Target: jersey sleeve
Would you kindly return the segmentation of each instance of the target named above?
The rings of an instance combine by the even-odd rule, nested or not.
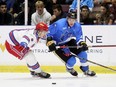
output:
[[[37,41],[36,37],[32,34],[30,32],[26,32],[26,34],[22,36],[22,40],[21,38],[20,43],[23,42],[27,43],[28,47],[30,48],[34,46]]]
[[[20,43],[23,42],[27,43],[27,45],[30,41],[30,39],[28,35],[24,35],[21,40]]]

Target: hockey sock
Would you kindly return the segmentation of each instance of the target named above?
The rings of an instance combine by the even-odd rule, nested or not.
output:
[[[34,71],[40,73],[41,71],[40,66],[33,53],[31,51],[25,56],[24,60],[25,59],[28,67],[30,71]]]
[[[85,72],[90,69],[89,68],[88,66],[80,66],[80,69],[84,72]]]

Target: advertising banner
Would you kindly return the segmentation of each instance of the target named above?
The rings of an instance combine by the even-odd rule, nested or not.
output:
[[[116,38],[115,40],[116,34],[116,26],[82,26],[83,32],[83,36],[84,42],[85,40],[87,44],[91,46],[94,45],[116,45]],[[5,41],[7,37],[9,32],[14,29],[20,29],[35,28],[35,26],[0,26],[0,65],[21,65],[25,64],[25,60],[21,60],[21,61],[16,58],[7,52],[6,48],[5,47]],[[88,59],[102,64],[109,65],[116,65],[116,60],[115,56],[116,52],[116,47],[90,47],[88,51],[87,50],[88,55]],[[38,61],[41,63],[39,64],[48,65],[64,65],[60,59],[52,53],[50,52],[48,52],[48,48],[44,45],[46,44],[39,43],[36,47],[34,47],[33,51],[35,55],[36,56]],[[78,57],[77,60],[78,62]]]

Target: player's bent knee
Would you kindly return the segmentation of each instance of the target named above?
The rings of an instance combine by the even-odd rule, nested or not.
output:
[[[67,62],[66,64],[70,67],[73,67],[76,62],[76,58],[75,57],[71,57]]]
[[[78,56],[79,58],[81,63],[85,63],[87,60],[87,53],[84,51],[78,54]]]

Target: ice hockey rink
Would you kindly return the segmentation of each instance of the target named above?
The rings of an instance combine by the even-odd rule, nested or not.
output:
[[[25,61],[21,61],[15,58],[6,51],[5,48],[4,44],[6,36],[10,30],[17,28],[23,29],[24,28],[28,28],[29,26],[5,26],[0,26],[1,30],[0,28],[0,87],[116,87],[116,72],[114,72],[102,67],[102,69],[100,66],[96,67],[97,66],[94,67],[90,66],[91,70],[93,70],[98,74],[94,77],[85,77],[81,72],[78,66],[80,65],[78,59],[77,60],[77,68],[76,69],[79,73],[78,77],[74,77],[65,71],[65,67],[61,67],[65,65],[56,57],[57,56],[51,54],[50,52],[48,53],[45,46],[44,48],[40,43],[38,47],[40,47],[39,49],[35,49],[34,52],[35,53],[40,64],[44,66],[44,65],[47,67],[42,67],[43,70],[50,73],[52,78],[48,79],[37,78],[33,78],[29,73],[26,66],[25,65]],[[92,38],[93,42],[92,45],[97,44],[100,45],[94,41],[103,42],[102,45],[107,44],[109,45],[116,44],[116,39],[111,39],[115,37],[116,37],[116,26],[100,26],[96,25],[98,26],[83,26],[84,34],[89,37]],[[95,61],[97,63],[108,66],[108,67],[113,66],[110,68],[116,69],[116,47],[107,47],[109,48],[103,47],[105,48],[90,48],[88,55],[89,60]],[[58,72],[64,72],[62,73],[56,73]],[[91,45],[90,41],[89,44]],[[50,67],[53,66],[55,67]],[[4,66],[5,64],[5,68]]]
[[[116,74],[98,74],[94,77],[87,77],[85,76],[81,73],[79,73],[78,77],[74,77],[72,76],[68,73],[49,73],[51,74],[51,78],[49,79],[45,79],[41,78],[33,77],[28,73],[0,73],[0,87],[116,87]]]

